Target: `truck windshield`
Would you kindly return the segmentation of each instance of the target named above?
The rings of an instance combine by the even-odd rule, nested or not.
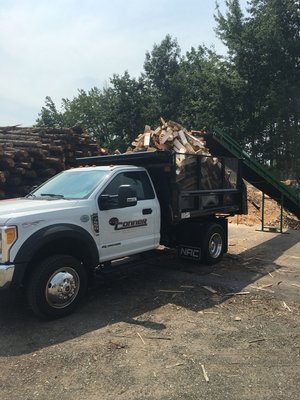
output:
[[[107,175],[108,171],[98,170],[73,170],[72,172],[68,171],[63,172],[49,180],[28,195],[28,197],[35,198],[52,199],[84,199],[89,197],[94,190]]]

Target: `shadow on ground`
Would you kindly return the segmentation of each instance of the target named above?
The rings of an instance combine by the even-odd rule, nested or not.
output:
[[[120,322],[142,326],[152,332],[158,331],[162,334],[166,327],[163,323],[158,323],[147,318],[143,319],[144,314],[170,303],[196,311],[200,311],[221,303],[229,298],[228,293],[238,292],[258,279],[280,267],[276,264],[276,260],[286,251],[298,243],[300,238],[300,232],[292,231],[288,234],[268,236],[263,242],[241,252],[237,255],[227,254],[221,263],[213,267],[195,265],[178,259],[175,252],[170,250],[157,251],[154,257],[138,265],[131,266],[120,271],[107,274],[96,281],[94,286],[89,292],[86,300],[82,306],[72,315],[63,319],[52,321],[43,321],[36,319],[28,309],[22,296],[10,307],[0,309],[0,356],[13,356],[30,353],[55,344],[61,343],[107,326]],[[216,290],[215,295],[202,286],[210,286]]]

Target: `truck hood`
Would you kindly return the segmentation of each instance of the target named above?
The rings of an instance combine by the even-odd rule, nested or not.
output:
[[[14,199],[4,200],[0,201],[0,225],[5,225],[9,223],[14,223],[14,219],[18,222],[17,220],[23,220],[27,217],[32,218],[33,215],[42,220],[48,213],[57,212],[67,212],[68,208],[74,210],[80,203],[80,201],[76,200],[54,199],[56,200],[33,199],[20,198]]]

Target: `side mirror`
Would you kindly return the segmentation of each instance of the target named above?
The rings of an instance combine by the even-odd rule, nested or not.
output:
[[[98,203],[100,210],[108,210],[110,207],[110,196],[108,195],[101,195],[98,200]]]
[[[137,194],[135,190],[129,185],[121,185],[118,190],[118,208],[122,208],[135,206],[137,203]]]
[[[118,196],[116,195],[108,195],[104,194],[100,196],[98,200],[99,209],[102,210],[107,210],[117,208],[118,202]]]

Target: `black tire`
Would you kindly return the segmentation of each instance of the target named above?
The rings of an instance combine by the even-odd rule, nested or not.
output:
[[[73,312],[80,302],[86,291],[87,283],[87,274],[82,264],[74,257],[67,255],[54,255],[42,261],[37,265],[32,274],[27,287],[27,295],[28,303],[34,313],[39,316],[53,319],[63,317]]]
[[[225,249],[225,233],[223,229],[219,224],[215,223],[210,223],[207,227],[202,245],[203,260],[206,264],[211,265],[217,264],[222,259]]]

